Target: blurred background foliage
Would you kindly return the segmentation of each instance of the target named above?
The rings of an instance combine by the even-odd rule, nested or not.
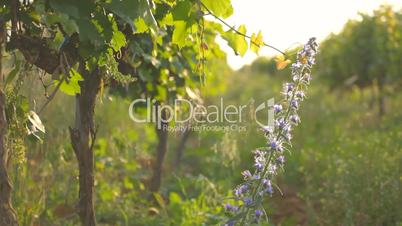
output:
[[[283,196],[278,191],[265,204],[271,218],[270,225],[402,225],[402,43],[402,13],[385,5],[370,15],[362,15],[359,20],[349,21],[339,34],[332,34],[322,43],[312,87],[302,108],[302,124],[296,129],[293,152],[287,157],[285,172],[280,176],[279,183]],[[179,148],[185,134],[178,132],[169,134],[169,147],[163,170],[162,186],[159,193],[150,193],[146,187],[151,174],[157,141],[153,124],[134,124],[127,115],[131,98],[115,94],[116,90],[106,89],[99,98],[96,113],[97,122],[100,128],[95,148],[95,199],[98,225],[218,225],[224,217],[223,205],[235,186],[241,179],[240,172],[252,163],[252,150],[265,144],[260,130],[251,122],[244,122],[247,132],[191,132],[184,141],[184,148]],[[80,219],[74,214],[78,187],[76,162],[68,138],[68,126],[72,124],[74,103],[72,99],[59,93],[41,116],[47,131],[41,143],[27,140],[25,154],[11,172],[14,189],[13,200],[21,225],[77,225]],[[211,72],[200,91],[204,104],[219,103],[222,96],[226,103],[257,103],[279,94],[282,82],[289,79],[289,69],[276,71],[274,59],[261,58],[238,71],[232,71],[223,60],[218,62],[207,62],[205,66]],[[23,88],[31,106],[35,106],[35,97],[43,93],[42,85],[35,74],[29,74]]]

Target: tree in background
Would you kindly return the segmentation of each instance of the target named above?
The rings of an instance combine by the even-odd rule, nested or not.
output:
[[[170,98],[187,95],[189,90],[193,89],[205,80],[208,70],[204,65],[206,60],[225,57],[215,42],[215,37],[220,34],[236,52],[243,56],[249,48],[257,54],[261,46],[273,47],[264,43],[261,33],[247,36],[245,26],[234,28],[221,19],[231,15],[233,11],[229,0],[214,1],[210,0],[191,1],[167,0],[122,0],[72,1],[64,0],[54,1],[40,0],[30,1],[6,0],[1,3],[0,12],[0,22],[5,28],[4,37],[6,49],[9,56],[14,56],[14,71],[10,72],[5,80],[11,82],[19,71],[19,61],[23,61],[50,75],[54,83],[54,90],[46,99],[39,113],[45,108],[59,90],[69,95],[75,96],[75,124],[70,129],[71,143],[78,163],[79,175],[79,199],[77,211],[83,225],[96,225],[93,197],[94,183],[94,157],[93,148],[96,140],[97,128],[94,121],[95,106],[98,94],[103,92],[105,86],[112,84],[126,87],[138,96],[154,97],[160,105],[166,104]],[[152,190],[156,191],[160,188],[161,168],[166,150],[167,134],[163,133],[160,137],[158,147]],[[6,225],[16,224],[17,220],[11,205],[2,205],[0,217]],[[1,183],[1,191],[8,204],[11,197],[11,187],[9,183]],[[37,122],[38,116],[33,111],[34,120],[29,120],[40,130],[44,130]],[[7,163],[2,161],[2,175],[7,175]],[[24,119],[28,118],[29,107],[21,110]],[[204,20],[205,15],[214,17],[219,23]],[[7,101],[16,105],[16,101],[10,97]],[[225,31],[221,25],[229,26],[229,30]],[[8,125],[2,121],[2,129]],[[17,77],[23,79],[24,72]]]
[[[321,53],[318,59],[318,73],[327,79],[333,88],[354,85],[362,88],[369,86],[376,88],[378,92],[377,96],[379,116],[383,115],[385,111],[384,95],[385,97],[384,86],[400,80],[402,56],[402,26],[401,13],[395,11],[389,6],[381,6],[379,9],[374,11],[373,15],[361,14],[361,19],[357,20],[349,21],[344,28],[339,34],[332,34],[321,44]]]
[[[8,171],[7,169],[9,157],[9,150],[6,145],[6,138],[8,130],[8,124],[6,114],[6,96],[3,90],[2,77],[2,62],[0,59],[0,225],[18,225],[16,213],[12,206],[11,199],[11,191],[12,189]],[[0,54],[2,54],[5,41],[6,37],[5,27],[5,23],[0,20]]]

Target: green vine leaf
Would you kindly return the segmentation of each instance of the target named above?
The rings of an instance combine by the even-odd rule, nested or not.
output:
[[[182,1],[178,3],[172,10],[173,19],[176,21],[187,21],[189,18],[191,13],[192,5],[190,1]]]
[[[233,31],[231,30],[228,31],[222,34],[222,38],[223,38],[227,41],[229,46],[235,51],[235,53],[240,55],[243,56],[245,55],[248,49],[248,44],[244,36],[239,35]],[[245,25],[241,25],[238,29],[238,31],[244,34],[246,34],[246,29]]]
[[[253,33],[251,37],[250,48],[251,50],[257,54],[258,54],[261,47],[264,43],[263,41],[263,37],[261,31],[257,34]]]
[[[185,46],[186,44],[186,39],[188,34],[187,31],[187,23],[183,21],[176,21],[174,22],[175,28],[173,32],[172,41],[173,43],[178,45],[179,48],[181,48]]]
[[[82,42],[89,42],[95,44],[95,46],[97,45],[101,45],[103,42],[103,40],[100,33],[93,22],[90,21],[85,19],[79,19],[81,20],[77,20],[77,22],[79,29],[79,37]]]
[[[117,52],[118,51],[124,46],[126,45],[126,39],[124,34],[118,30],[117,29],[113,31],[113,34],[111,42],[111,46],[113,49],[113,50]]]
[[[144,33],[148,31],[149,30],[149,26],[146,23],[143,18],[139,18],[135,20],[134,24],[136,28],[136,32],[134,33]]]
[[[231,4],[230,0],[201,0],[201,2],[217,16],[219,17],[226,18],[232,15],[233,13],[233,8]]]
[[[16,63],[12,71],[10,72],[6,78],[5,82],[5,86],[7,86],[16,76],[20,70],[21,63],[20,61],[16,61]]]
[[[137,18],[143,18],[144,21],[148,26],[157,27],[156,21],[151,11],[151,8],[147,0],[114,0],[104,5],[105,8],[113,12],[130,25],[133,31],[137,33],[137,28],[134,23]]]
[[[70,19],[68,15],[63,13],[56,13],[58,14],[52,13],[47,13],[42,17],[42,21],[48,25],[53,25],[57,23],[60,23],[62,26],[64,30],[68,35],[72,35],[74,32],[78,32],[78,27],[75,21],[71,19]]]
[[[71,77],[67,80],[69,81],[63,80],[61,85],[60,86],[60,90],[64,93],[68,95],[72,95],[73,96],[80,93],[81,91],[80,84],[79,86],[79,81],[83,81],[84,80],[80,73],[73,69],[70,70],[70,75]],[[58,80],[54,81],[55,85],[56,85],[61,81],[56,81]]]

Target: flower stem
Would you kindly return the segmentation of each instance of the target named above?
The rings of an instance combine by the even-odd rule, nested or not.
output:
[[[252,200],[254,201],[258,192],[258,191],[267,172],[273,156],[275,150],[271,150],[271,151],[264,167],[263,172],[258,182],[257,186],[253,189],[252,196]],[[289,103],[294,100],[296,92],[297,92],[300,85],[301,78],[297,82],[295,89],[294,89],[290,100]],[[244,225],[244,223],[248,215],[250,208],[249,206],[246,206],[246,208],[244,216],[242,218],[240,225]],[[286,121],[288,120],[291,109],[291,106],[289,105],[286,112],[284,119]],[[276,137],[276,139],[277,141],[280,137],[283,129],[279,127],[279,131]],[[305,69],[303,68],[301,71],[302,71]]]

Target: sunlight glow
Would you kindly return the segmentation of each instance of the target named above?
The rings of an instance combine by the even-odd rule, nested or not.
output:
[[[233,16],[225,20],[233,25],[239,26],[245,24],[248,29],[247,34],[261,30],[264,36],[264,41],[282,50],[285,50],[306,41],[310,37],[315,36],[320,41],[332,32],[339,32],[348,20],[358,18],[358,12],[369,13],[383,4],[390,4],[396,9],[402,9],[402,0],[390,0],[386,1],[380,0],[302,0],[283,0],[279,1],[259,0],[232,0],[234,11]],[[250,63],[257,57],[254,53],[248,52],[245,57],[236,56],[228,47],[223,44],[223,48],[228,54],[228,62],[233,69],[238,69],[245,65]],[[277,53],[272,50],[267,48],[261,48],[260,56],[271,56]],[[225,41],[220,42],[225,43]]]

